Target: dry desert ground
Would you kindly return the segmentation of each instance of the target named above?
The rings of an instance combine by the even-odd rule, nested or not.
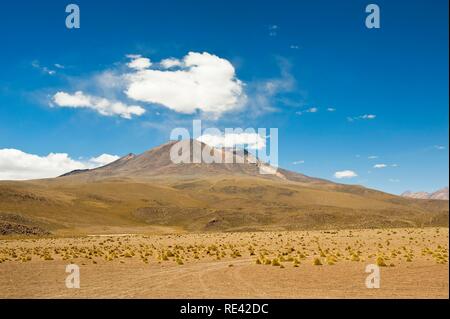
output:
[[[68,238],[0,239],[0,298],[273,298],[449,298],[448,228],[388,229],[320,231],[299,231],[154,235],[130,234],[91,236]],[[380,289],[368,289],[365,284],[368,275],[365,271],[368,264],[377,264],[380,268]],[[80,289],[66,288],[67,264],[77,264],[80,270]]]

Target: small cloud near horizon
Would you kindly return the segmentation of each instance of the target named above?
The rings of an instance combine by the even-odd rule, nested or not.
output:
[[[334,177],[338,179],[346,179],[353,178],[358,176],[357,173],[351,170],[346,170],[342,171],[338,171],[334,173]]]

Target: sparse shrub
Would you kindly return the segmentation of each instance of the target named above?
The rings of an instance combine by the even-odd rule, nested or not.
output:
[[[320,258],[316,257],[315,259],[314,257],[313,264],[313,265],[318,266],[322,265],[322,262]]]
[[[328,256],[326,260],[328,265],[334,265],[336,262],[336,258],[335,260],[334,256]]]
[[[387,266],[383,257],[379,256],[378,258],[377,256],[376,263],[379,267],[385,267]]]
[[[272,260],[272,266],[280,266],[281,265],[278,259],[276,258]]]

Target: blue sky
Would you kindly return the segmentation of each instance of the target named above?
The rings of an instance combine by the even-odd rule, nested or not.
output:
[[[448,185],[448,1],[376,1],[381,10],[381,29],[366,29],[365,22],[367,1],[169,1],[72,1],[80,6],[82,28],[69,30],[65,25],[65,1],[47,1],[2,3],[0,14],[0,149],[13,149],[43,157],[51,153],[66,153],[73,160],[89,159],[104,154],[123,155],[130,152],[139,153],[167,141],[172,127],[192,127],[192,119],[204,118],[204,126],[229,127],[277,127],[279,131],[279,166],[309,175],[346,183],[359,184],[393,193],[414,190],[431,191]],[[208,53],[231,63],[248,100],[238,109],[211,117],[198,112],[187,114],[176,111],[173,107],[134,99],[119,89],[99,84],[105,74],[126,75],[131,54],[149,59],[154,63],[169,58],[183,59],[189,52]],[[73,94],[77,91],[98,98],[105,98],[145,109],[145,113],[128,119],[118,115],[103,115],[91,108],[57,107],[53,98],[58,91]],[[346,179],[335,179],[334,172],[352,170],[357,176]],[[267,90],[268,84],[275,85],[272,93]],[[384,168],[373,168],[378,164],[385,164]]]

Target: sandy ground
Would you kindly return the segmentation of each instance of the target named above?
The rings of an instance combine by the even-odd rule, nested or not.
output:
[[[102,236],[96,237],[12,240],[0,240],[0,298],[7,298],[253,298],[449,298],[448,228],[427,228],[423,229],[402,229],[281,232],[200,234],[165,235],[161,236],[141,235]],[[380,264],[380,289],[366,289],[365,281],[368,274],[364,270],[368,264]],[[70,289],[65,286],[66,266],[72,263],[80,266],[80,289]]]

